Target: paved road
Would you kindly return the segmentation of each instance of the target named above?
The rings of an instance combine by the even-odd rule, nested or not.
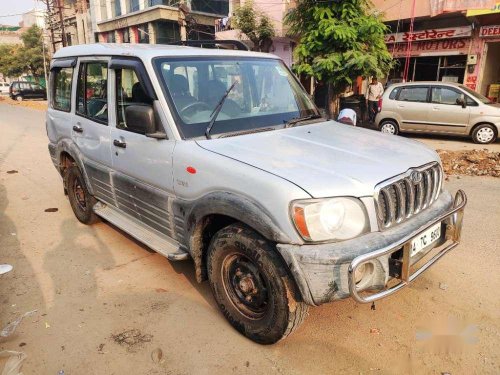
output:
[[[306,374],[347,373],[420,374],[449,372],[453,374],[499,373],[499,268],[500,180],[486,177],[452,178],[446,187],[452,190],[463,187],[469,195],[470,202],[467,210],[463,243],[410,287],[391,297],[376,304],[376,310],[349,300],[312,309],[304,325],[290,338],[273,346],[258,346],[235,332],[218,312],[207,283],[197,285],[190,262],[171,263],[133,240],[122,232],[104,223],[91,226],[81,225],[74,217],[63,193],[61,182],[48,156],[43,112],[0,104],[0,261],[14,264],[14,271],[0,277],[0,322],[4,324],[27,311],[38,309],[37,314],[23,321],[15,336],[0,342],[0,349],[21,350],[28,354],[23,370],[24,374],[55,374],[63,368],[67,374]],[[112,336],[134,328],[146,336],[136,337],[139,343],[130,346],[118,344]],[[151,351],[160,347],[164,354],[161,363],[152,362]],[[57,212],[43,212],[48,208],[58,208]]]

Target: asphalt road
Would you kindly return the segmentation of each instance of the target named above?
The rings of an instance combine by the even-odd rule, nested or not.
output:
[[[0,277],[0,326],[4,325],[26,311],[37,309],[37,313],[23,321],[14,335],[0,342],[0,350],[20,350],[28,355],[23,368],[24,374],[56,374],[62,369],[68,374],[322,374],[330,373],[381,374],[500,374],[499,348],[500,328],[500,254],[500,179],[484,177],[452,177],[445,187],[451,190],[464,189],[469,196],[462,244],[409,287],[397,294],[376,303],[376,309],[348,300],[311,309],[305,324],[291,337],[273,346],[258,346],[234,331],[218,311],[207,283],[196,284],[191,262],[172,263],[138,243],[122,232],[106,223],[84,226],[76,220],[64,195],[60,178],[50,161],[44,123],[44,112],[0,104],[0,263],[11,263],[15,270]],[[132,329],[137,330],[124,342],[119,334]],[[151,353],[158,348],[164,353],[161,360]],[[44,212],[49,208],[57,208],[58,212]]]

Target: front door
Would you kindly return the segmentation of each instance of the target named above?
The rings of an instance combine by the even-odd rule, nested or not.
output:
[[[396,99],[397,112],[401,117],[401,122],[400,126],[402,131],[407,130],[414,131],[423,130],[423,127],[427,124],[428,118],[429,106],[428,102],[429,88],[428,86],[405,86],[407,87],[402,87]]]
[[[112,140],[111,151],[113,167],[113,184],[115,196],[119,209],[161,233],[175,238],[171,203],[173,195],[173,175],[172,160],[175,140],[149,138],[126,122],[125,111],[129,105],[153,106],[153,101],[145,94],[134,68],[123,68],[112,69],[114,85],[113,96],[113,121],[114,125],[111,129],[111,136]]]
[[[114,200],[110,178],[111,157],[110,152],[110,130],[108,114],[108,61],[103,58],[96,59],[90,58],[79,61],[76,92],[75,115],[73,119],[72,129],[73,137],[83,155],[83,160],[95,197],[105,201],[114,204]]]
[[[469,123],[470,113],[470,107],[461,105],[462,101],[466,100],[465,94],[455,88],[442,86],[433,86],[431,94],[431,105],[427,131],[433,132],[450,133],[464,133],[466,130]]]

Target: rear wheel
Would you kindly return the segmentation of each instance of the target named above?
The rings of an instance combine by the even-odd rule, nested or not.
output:
[[[482,144],[486,144],[494,142],[496,140],[497,136],[495,129],[492,125],[487,124],[483,124],[478,126],[477,126],[472,133],[472,138],[475,143]]]
[[[71,206],[75,215],[79,221],[85,224],[91,224],[97,222],[99,217],[93,212],[93,207],[98,201],[89,193],[82,175],[81,172],[77,166],[72,166],[67,169],[66,174],[67,192]]]
[[[302,323],[307,314],[308,306],[304,303],[297,300],[297,291],[283,263],[274,249],[271,243],[250,229],[240,224],[233,224],[219,231],[213,238],[209,247],[207,263],[209,279],[214,296],[222,312],[228,321],[241,333],[253,341],[263,344],[272,344],[288,336]]]
[[[394,121],[388,120],[384,120],[380,123],[379,128],[382,133],[397,135],[399,132],[398,126]]]

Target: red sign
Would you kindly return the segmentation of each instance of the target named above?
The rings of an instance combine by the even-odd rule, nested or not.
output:
[[[480,37],[500,37],[500,25],[493,25],[489,26],[482,26],[480,29]]]
[[[470,38],[463,38],[459,39],[450,39],[431,41],[412,42],[410,54],[412,56],[439,55],[439,51],[449,55],[451,51],[455,54],[467,54],[469,49],[470,42]],[[394,45],[388,43],[388,49],[393,55],[396,58],[406,57],[406,53],[408,45],[407,43],[397,43]]]
[[[412,33],[408,32],[404,32],[395,34],[387,34],[385,37],[385,42],[388,43],[412,41],[433,40],[445,39],[454,38],[462,38],[467,36],[471,36],[472,31],[471,26],[460,27],[439,29],[432,29],[420,31],[415,31]]]

